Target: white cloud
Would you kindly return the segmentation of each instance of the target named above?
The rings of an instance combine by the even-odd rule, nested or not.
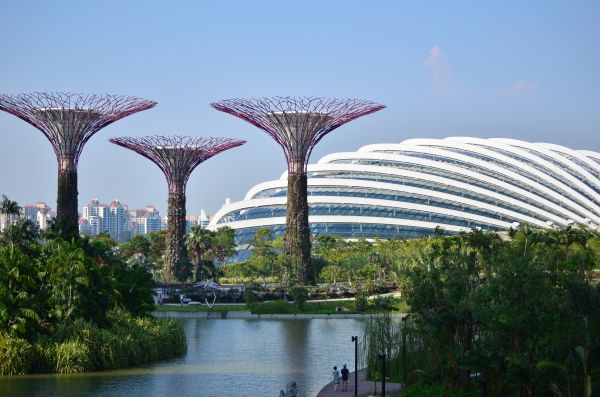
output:
[[[430,50],[427,58],[424,63],[425,67],[431,75],[433,86],[436,92],[446,94],[458,93],[456,85],[452,76],[452,71],[445,54],[438,45],[434,45]]]

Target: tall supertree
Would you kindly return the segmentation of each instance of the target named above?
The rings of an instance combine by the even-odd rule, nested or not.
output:
[[[344,99],[301,97],[274,97],[272,98],[244,99],[230,99],[210,104],[213,108],[231,114],[244,120],[263,130],[275,140],[283,149],[288,165],[288,179],[286,221],[285,252],[292,264],[297,282],[304,285],[311,275],[310,263],[311,245],[308,219],[307,180],[306,171],[309,158],[314,146],[328,133],[350,121],[385,108],[385,106],[369,101],[357,99]]]
[[[188,262],[187,253],[184,242],[186,219],[186,199],[185,192],[188,179],[194,169],[204,161],[226,150],[242,145],[245,141],[226,138],[218,138],[175,136],[148,136],[146,137],[124,137],[109,139],[110,142],[134,151],[152,161],[163,171],[168,183],[168,226],[166,243],[165,264],[162,278],[164,282],[169,283],[173,282],[175,278],[181,280],[186,276]]]
[[[58,92],[59,93],[0,94],[0,109],[16,116],[30,124],[42,132],[50,142],[55,152],[58,163],[58,180],[56,224],[61,235],[66,238],[78,235],[78,204],[77,173],[78,161],[84,146],[95,133],[112,123],[129,115],[154,107],[156,102],[128,96],[116,95],[75,94]]]

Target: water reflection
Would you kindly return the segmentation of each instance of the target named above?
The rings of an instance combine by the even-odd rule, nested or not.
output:
[[[34,375],[22,377],[0,377],[0,397],[85,397],[89,396],[100,397],[168,396],[187,397],[210,396],[277,396],[289,381],[295,380],[299,387],[300,396],[314,396],[328,380],[332,366],[347,363],[352,370],[353,348],[350,338],[361,330],[361,320],[347,319],[277,320],[246,320],[242,319],[216,320],[188,318],[180,318],[188,339],[188,353],[183,357],[140,368],[75,375]]]

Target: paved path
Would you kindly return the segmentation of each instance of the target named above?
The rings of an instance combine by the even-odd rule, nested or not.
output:
[[[348,390],[345,392],[341,391],[341,382],[336,392],[333,391],[333,383],[327,384],[317,395],[317,397],[354,397],[354,382],[355,376],[353,371],[349,377],[350,380],[348,386]],[[361,396],[374,392],[374,382],[366,380],[366,372],[364,369],[358,371],[358,395]],[[400,384],[396,383],[386,383],[386,392],[397,391],[401,389]],[[378,382],[376,391],[381,392],[381,383]]]

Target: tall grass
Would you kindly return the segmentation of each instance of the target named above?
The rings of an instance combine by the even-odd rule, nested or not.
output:
[[[363,325],[363,336],[360,346],[360,362],[362,367],[367,369],[367,378],[371,380],[381,380],[382,376],[382,364],[380,355],[385,353],[386,359],[386,377],[395,379],[400,376],[400,362],[399,358],[402,352],[402,339],[401,335],[402,329],[399,324],[390,317],[388,313],[381,316],[369,318]]]
[[[427,341],[415,330],[413,321],[400,322],[395,321],[388,315],[369,318],[363,326],[363,338],[360,344],[360,366],[367,369],[367,377],[371,380],[381,380],[382,363],[379,354],[386,353],[386,378],[390,381],[411,384],[421,381],[429,381],[435,363],[431,361],[436,359],[435,346],[431,341]]]
[[[24,339],[20,338],[4,333],[0,333],[0,374],[5,375],[19,375],[29,372],[31,364],[33,352],[32,346]]]
[[[32,345],[24,340],[4,334],[0,334],[0,375],[13,375],[36,372],[78,373],[87,371],[113,369],[126,367],[148,363],[177,356],[185,352],[187,348],[185,336],[182,327],[177,321],[169,319],[133,318],[125,311],[114,311],[109,314],[112,326],[103,330],[93,323],[80,319],[70,323],[58,326],[51,337],[41,337]]]

